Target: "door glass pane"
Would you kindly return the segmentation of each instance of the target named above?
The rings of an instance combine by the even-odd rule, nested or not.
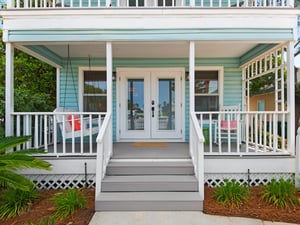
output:
[[[159,102],[158,123],[158,129],[161,130],[175,130],[175,79],[159,79],[158,82],[159,97],[158,98]]]
[[[127,88],[127,96],[128,108],[127,113],[128,123],[128,130],[144,130],[144,80],[142,79],[128,79]]]

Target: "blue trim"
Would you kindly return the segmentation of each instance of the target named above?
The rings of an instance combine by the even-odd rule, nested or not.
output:
[[[25,47],[30,50],[35,52],[40,55],[41,55],[49,60],[62,67],[63,65],[63,58],[62,58],[56,54],[52,51],[47,48],[47,47],[39,45],[26,45]]]
[[[221,28],[217,29],[119,29],[115,30],[111,29],[95,30],[20,30],[16,30],[8,31],[8,42],[19,42],[30,41],[34,42],[47,41],[53,42],[60,41],[116,41],[169,41],[192,40],[218,40],[222,41],[245,40],[252,40],[261,41],[265,40],[272,41],[293,40],[293,30],[280,28],[274,29],[228,29]]]
[[[250,50],[240,57],[240,65],[242,65],[247,62],[254,58],[269,50],[275,46],[277,45],[275,44],[258,44],[258,45],[254,47],[254,48]]]

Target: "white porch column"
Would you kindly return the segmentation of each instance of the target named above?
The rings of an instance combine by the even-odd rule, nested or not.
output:
[[[5,136],[12,136],[13,134],[13,120],[11,114],[14,110],[14,48],[12,44],[10,43],[6,43],[6,61],[5,82]]]
[[[194,95],[195,71],[195,43],[194,41],[190,41],[189,50],[189,85],[190,91],[189,89],[190,98],[189,96],[190,102],[189,100],[190,106],[190,112],[194,112],[195,110],[195,100]]]
[[[288,149],[290,153],[295,154],[295,102],[295,89],[294,82],[295,80],[294,75],[295,77],[294,70],[294,46],[292,41],[290,41],[287,48],[287,109],[289,112],[289,116],[287,122],[287,128],[288,126],[287,132],[288,144],[287,149]]]
[[[107,42],[106,45],[106,61],[107,85],[107,112],[112,112],[112,69],[113,71],[112,64],[112,44],[111,42]]]
[[[56,91],[57,89],[56,94],[56,107],[58,108],[60,105],[60,68],[57,67],[56,70]]]

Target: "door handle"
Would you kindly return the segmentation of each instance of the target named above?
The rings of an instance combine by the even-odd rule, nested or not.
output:
[[[152,118],[154,118],[155,114],[154,116],[155,107],[154,109],[155,103],[155,101],[153,99],[151,103],[152,104],[152,108],[151,106],[152,112]]]

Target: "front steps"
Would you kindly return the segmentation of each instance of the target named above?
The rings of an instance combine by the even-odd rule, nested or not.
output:
[[[95,211],[120,211],[175,210],[203,210],[203,205],[198,190],[198,183],[194,173],[194,169],[191,160],[186,160],[169,160],[155,161],[139,160],[129,161],[123,160],[111,160],[107,168],[106,175],[102,182],[102,192],[96,196]]]

